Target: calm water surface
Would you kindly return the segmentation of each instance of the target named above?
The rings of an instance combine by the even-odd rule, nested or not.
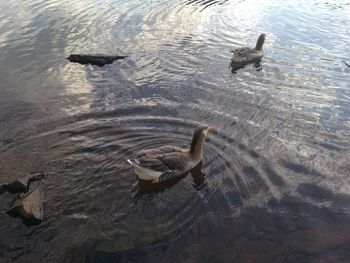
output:
[[[350,1],[310,1],[162,0],[102,1],[10,0],[0,2],[0,183],[37,171],[45,171],[45,219],[41,225],[29,227],[3,213],[14,197],[4,192],[0,192],[0,262],[350,262],[350,69],[342,60],[350,64]],[[188,146],[194,129],[199,123],[211,123],[216,129],[206,140],[203,164],[183,178],[155,187],[139,182],[125,160],[133,156],[138,150],[166,144]],[[266,32],[265,54],[260,71],[251,65],[232,73],[230,68],[231,48],[253,45],[261,32]],[[128,58],[103,67],[70,63],[64,58],[73,53],[88,53],[127,54]]]

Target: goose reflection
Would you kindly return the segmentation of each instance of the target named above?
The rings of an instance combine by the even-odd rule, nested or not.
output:
[[[247,65],[251,63],[241,62],[235,62],[231,60],[230,67],[231,71],[233,74],[237,74],[237,71],[242,68],[243,68]],[[258,61],[254,63],[254,67],[255,67],[257,71],[261,71],[263,67],[262,63],[260,62],[262,61]]]

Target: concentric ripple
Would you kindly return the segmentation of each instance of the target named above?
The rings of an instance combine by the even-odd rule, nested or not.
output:
[[[132,245],[136,246],[170,237],[174,240],[190,230],[198,223],[204,211],[223,211],[234,214],[246,206],[258,205],[263,207],[271,198],[280,199],[284,191],[289,190],[292,184],[286,182],[286,178],[277,173],[263,154],[255,151],[228,131],[241,130],[239,122],[233,121],[227,126],[228,118],[221,119],[222,124],[218,123],[219,115],[210,110],[182,107],[179,111],[179,105],[151,105],[123,108],[104,114],[89,114],[66,120],[58,126],[29,137],[15,147],[3,148],[2,156],[10,162],[14,152],[21,148],[25,155],[31,148],[33,156],[38,155],[37,159],[42,159],[42,154],[47,154],[45,150],[40,148],[43,142],[54,142],[44,146],[51,152],[47,155],[48,189],[48,224],[59,224],[68,218],[83,218],[101,227],[99,231],[115,238],[126,236],[133,241]],[[138,151],[164,145],[190,146],[192,131],[201,123],[196,120],[179,118],[180,111],[187,112],[197,111],[197,115],[207,116],[205,122],[211,122],[216,129],[207,139],[205,144],[203,165],[200,169],[169,185],[144,192],[144,186],[138,182],[132,168],[127,164],[126,160],[133,157]],[[163,112],[162,116],[155,116],[155,112]],[[219,202],[221,207],[215,207]],[[155,224],[158,228],[155,234]]]

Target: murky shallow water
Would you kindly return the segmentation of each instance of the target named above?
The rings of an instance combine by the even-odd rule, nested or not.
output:
[[[12,1],[1,1],[0,26],[0,183],[37,171],[45,171],[45,220],[41,225],[29,227],[3,213],[12,197],[0,192],[0,257],[3,262],[306,262],[348,262],[350,239],[350,142],[350,69],[342,61],[350,62],[350,4],[347,0],[331,3],[324,1],[116,1]],[[200,123],[210,123],[216,128],[206,141],[203,165],[183,178],[155,187],[139,183],[125,160],[139,150],[165,144],[189,146],[193,130]],[[261,71],[250,65],[233,75],[230,68],[231,48],[248,44],[253,46],[261,31],[267,34]],[[101,68],[70,63],[64,58],[73,53],[111,53],[128,55],[127,59]]]

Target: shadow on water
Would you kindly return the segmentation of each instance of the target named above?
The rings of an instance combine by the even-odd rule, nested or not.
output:
[[[185,235],[180,237],[176,240],[167,237],[156,241],[135,247],[122,236],[118,236],[112,239],[90,241],[68,250],[64,256],[64,262],[73,262],[78,258],[83,262],[154,262],[159,260],[169,262],[229,262],[233,259],[238,262],[346,262],[350,255],[348,248],[350,244],[350,218],[343,213],[334,213],[329,207],[320,207],[304,201],[296,197],[286,195],[280,200],[271,199],[268,204],[268,208],[250,207],[242,210],[238,216],[227,218],[219,209],[214,217],[220,218],[215,227],[211,224],[213,219],[211,214],[203,215],[200,220],[201,224],[191,230]],[[189,239],[194,235],[200,237],[195,240]],[[328,191],[319,189],[316,191]]]
[[[0,187],[0,195],[1,195],[7,192],[7,189],[5,187],[1,186]]]

